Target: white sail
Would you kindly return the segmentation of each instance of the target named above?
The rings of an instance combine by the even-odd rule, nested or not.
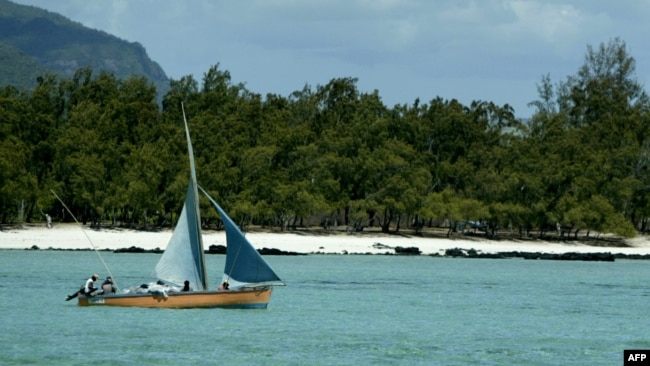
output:
[[[195,290],[208,290],[207,273],[202,242],[201,223],[198,192],[193,151],[188,127],[183,108],[183,115],[188,146],[188,151],[190,163],[190,179],[183,208],[176,227],[165,251],[155,269],[155,275],[160,279],[181,286],[186,281],[190,281],[190,287]]]
[[[190,281],[190,288],[197,290],[204,290],[208,288],[205,284],[204,272],[202,267],[203,255],[202,248],[198,248],[198,244],[188,245],[190,242],[199,243],[199,239],[201,235],[197,230],[196,215],[191,214],[192,208],[193,195],[191,187],[188,190],[188,194],[176,227],[164,253],[155,268],[155,276],[160,279],[178,286],[182,286],[185,280]]]

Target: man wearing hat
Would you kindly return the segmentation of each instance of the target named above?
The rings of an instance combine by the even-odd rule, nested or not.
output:
[[[94,286],[94,282],[98,280],[99,278],[98,274],[93,274],[86,282],[84,288],[84,294],[88,295],[97,290]]]
[[[86,282],[84,286],[78,291],[72,295],[68,295],[66,299],[66,301],[68,301],[82,294],[89,295],[91,295],[94,291],[98,290],[94,287],[94,282],[100,278],[97,274],[93,274]]]

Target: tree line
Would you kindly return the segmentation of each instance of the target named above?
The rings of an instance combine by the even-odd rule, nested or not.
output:
[[[181,208],[189,174],[181,104],[185,106],[194,148],[199,184],[214,196],[241,226],[254,224],[284,229],[310,225],[345,226],[357,231],[373,225],[385,232],[439,226],[453,230],[462,222],[473,221],[494,235],[507,230],[523,237],[535,230],[541,234],[559,229],[566,234],[613,233],[624,237],[647,231],[650,214],[650,102],[635,76],[635,63],[622,40],[614,39],[595,48],[588,45],[584,63],[577,73],[555,84],[545,75],[537,86],[539,96],[532,119],[517,119],[511,106],[476,100],[469,105],[440,98],[387,107],[378,92],[359,92],[356,78],[336,78],[314,88],[307,85],[287,96],[258,94],[231,80],[230,73],[214,65],[204,74],[201,84],[190,75],[170,82],[170,89],[158,104],[156,88],[143,77],[134,76],[122,81],[109,73],[80,68],[71,78],[45,74],[38,78],[38,86],[29,92],[9,86],[0,90],[0,222],[5,223],[40,220],[47,214],[62,222],[73,219],[51,192],[57,193],[75,216],[84,223],[148,227],[173,225]],[[203,200],[205,225],[220,225],[218,215],[207,210],[208,202]]]

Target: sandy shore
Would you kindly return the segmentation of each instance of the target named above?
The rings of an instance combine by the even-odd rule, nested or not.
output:
[[[311,234],[290,232],[282,233],[247,233],[248,240],[257,248],[271,248],[300,253],[324,253],[375,254],[394,253],[393,247],[418,247],[423,254],[444,254],[445,250],[455,248],[476,250],[480,253],[493,253],[514,251],[559,254],[573,252],[581,253],[650,254],[650,237],[638,237],[627,241],[628,247],[611,247],[593,246],[581,244],[534,241],[484,240],[470,237],[459,239],[429,238],[375,234],[337,234],[325,235],[317,233]],[[20,228],[10,228],[0,231],[0,249],[27,249],[36,245],[41,249],[91,249],[94,245],[96,249],[115,249],[137,247],[149,250],[159,248],[164,250],[171,235],[171,231],[150,232],[120,229],[107,229],[95,230],[81,227],[75,224],[58,224],[50,229],[40,225],[24,225]],[[217,245],[225,245],[225,232],[208,231],[204,235],[204,246]]]

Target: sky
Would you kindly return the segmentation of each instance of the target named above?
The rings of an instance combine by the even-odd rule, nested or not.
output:
[[[423,104],[439,97],[445,100],[456,99],[466,105],[478,100],[513,106],[517,117],[528,118],[535,112],[528,103],[540,99],[536,87],[547,74],[555,85],[576,73],[583,63],[589,45],[595,48],[618,37],[625,43],[628,54],[636,60],[636,78],[647,90],[650,79],[650,48],[646,39],[650,31],[650,0],[278,0],[11,0],[17,3],[36,6],[57,13],[91,28],[101,30],[127,41],[142,43],[150,58],[161,66],[169,78],[176,79],[191,75],[201,83],[204,74],[213,66],[230,73],[233,83],[243,83],[249,91],[264,95],[271,93],[286,96],[307,86],[313,89],[336,78],[358,77],[357,88],[362,92],[371,93],[376,90],[386,106],[391,108],[398,104],[412,105],[418,97]]]

